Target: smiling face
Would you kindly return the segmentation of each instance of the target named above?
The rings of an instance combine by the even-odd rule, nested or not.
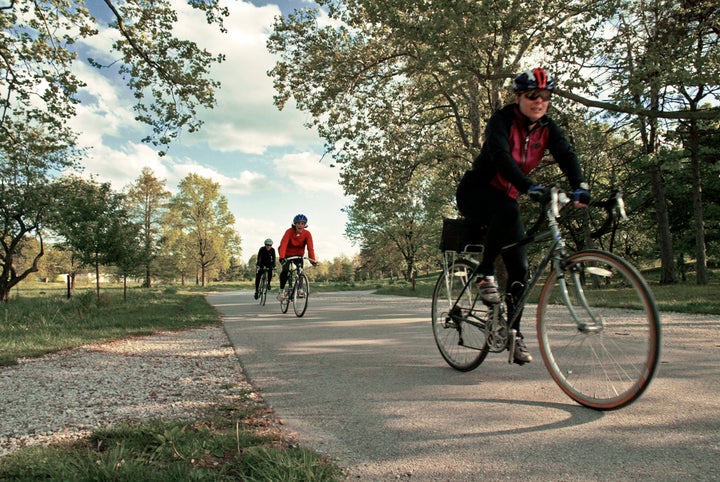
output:
[[[299,234],[305,229],[306,223],[304,222],[299,222],[295,223],[295,229],[298,234]]]
[[[533,123],[537,121],[547,113],[551,96],[551,92],[547,90],[532,89],[516,94],[516,102],[519,106],[520,112],[524,115]]]

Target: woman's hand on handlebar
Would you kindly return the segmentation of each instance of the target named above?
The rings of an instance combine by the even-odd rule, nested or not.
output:
[[[546,190],[543,186],[539,185],[531,185],[527,192],[528,196],[533,200],[537,202],[542,202],[544,197],[546,196]]]
[[[582,183],[579,188],[575,189],[572,194],[572,199],[574,207],[579,208],[587,208],[591,201],[591,198],[588,190],[588,186],[586,183]]]

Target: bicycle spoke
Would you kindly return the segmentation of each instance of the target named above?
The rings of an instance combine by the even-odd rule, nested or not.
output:
[[[458,260],[447,271],[442,273],[436,284],[432,304],[432,322],[434,338],[441,354],[447,363],[452,367],[460,371],[469,371],[480,365],[487,355],[488,351],[484,330],[468,322],[467,319],[476,319],[476,308],[473,302],[473,297],[469,289],[464,289],[468,283],[474,266],[466,260]]]
[[[574,273],[564,293],[564,285],[553,272],[543,288],[538,306],[538,335],[542,355],[546,366],[557,383],[569,396],[583,405],[602,410],[618,409],[637,399],[650,383],[658,364],[660,341],[659,313],[649,290],[637,271],[620,258],[602,251],[589,250],[574,254],[568,259],[566,272]],[[621,299],[627,309],[611,308]]]

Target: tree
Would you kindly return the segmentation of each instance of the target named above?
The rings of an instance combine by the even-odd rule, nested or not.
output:
[[[59,125],[41,125],[34,117],[35,112],[31,109],[26,112],[28,124],[16,131],[14,137],[0,136],[0,220],[0,300],[7,302],[12,288],[33,273],[38,271],[38,264],[44,253],[43,231],[47,228],[53,204],[57,194],[52,182],[50,172],[56,170],[61,170],[74,165],[75,149],[68,148],[67,143],[71,138],[65,129]],[[19,253],[19,249],[28,238],[35,238],[38,242],[32,255],[27,248],[23,255],[33,260],[20,270],[16,268],[14,259]]]
[[[127,300],[127,277],[138,275],[143,267],[145,259],[146,247],[142,229],[143,225],[132,220],[128,208],[124,205],[111,221],[111,231],[108,235],[115,241],[109,245],[106,262],[114,265],[123,281],[123,298]]]
[[[328,268],[329,274],[328,272],[330,280],[346,283],[354,282],[354,267],[352,261],[344,255],[333,260]]]
[[[133,227],[124,205],[124,197],[120,194],[113,192],[109,183],[98,183],[92,180],[86,180],[73,176],[66,176],[57,181],[59,200],[56,210],[54,231],[64,238],[67,245],[76,253],[83,264],[93,267],[95,272],[97,297],[100,298],[100,265],[118,262],[127,267],[130,248],[124,245],[136,245],[137,237],[132,235],[137,232],[137,227]],[[124,236],[132,232],[130,240]],[[135,247],[134,252],[140,251]]]
[[[699,108],[699,101],[707,95],[717,103],[719,90],[717,81],[720,70],[717,23],[720,11],[712,1],[686,2],[679,0],[659,0],[650,2],[640,1],[626,2],[604,25],[604,42],[597,42],[575,61],[578,68],[575,78],[599,80],[585,83],[586,87],[594,85],[598,94],[610,97],[615,104],[587,102],[579,97],[572,97],[586,104],[606,109],[611,112],[628,114],[636,130],[651,182],[661,262],[661,283],[675,283],[673,244],[667,199],[667,182],[663,167],[667,157],[668,132],[672,130],[672,123],[684,118],[691,125],[705,119],[717,119],[720,115],[716,107]],[[695,183],[696,211],[696,227],[702,226],[702,207],[699,193],[700,183],[697,177]],[[697,254],[703,260],[701,241],[698,241]],[[703,236],[702,229],[698,229],[698,236]]]
[[[61,248],[63,246],[59,243],[51,245],[46,249],[43,257],[40,262],[40,268],[39,275],[51,281],[57,281],[63,274],[62,280],[68,283],[69,288],[71,284],[76,267],[73,262],[72,252]]]
[[[197,130],[203,124],[196,116],[197,107],[212,108],[215,103],[214,91],[220,86],[210,76],[210,66],[223,60],[223,55],[214,55],[185,40],[175,36],[173,26],[177,19],[171,1],[139,2],[135,0],[94,2],[95,11],[115,19],[106,25],[92,15],[82,0],[68,1],[43,0],[34,2],[16,2],[13,8],[0,11],[0,188],[3,201],[0,216],[2,243],[0,282],[0,299],[6,300],[11,288],[37,270],[37,263],[43,255],[42,233],[49,209],[55,197],[51,180],[66,169],[77,166],[83,152],[76,147],[76,134],[67,127],[67,119],[75,115],[75,106],[80,102],[78,94],[85,82],[76,76],[73,66],[79,57],[78,46],[104,29],[115,30],[118,34],[109,55],[112,60],[104,67],[98,60],[90,61],[98,68],[117,68],[136,100],[136,119],[149,125],[152,131],[144,140],[160,147],[162,153],[182,129]],[[26,235],[39,239],[35,261],[20,273],[13,267],[13,259],[20,242]],[[205,13],[208,22],[222,28],[222,19],[228,11],[216,1],[187,0],[189,4]]]
[[[152,283],[152,277],[151,266],[158,253],[161,231],[161,223],[166,203],[172,194],[165,187],[165,181],[157,179],[150,168],[145,167],[135,183],[129,186],[127,192],[127,199],[134,218],[140,223],[143,243],[143,250],[141,254],[141,259],[145,265],[145,287],[150,288]]]
[[[231,255],[239,253],[240,239],[233,227],[235,220],[227,205],[227,199],[219,193],[219,184],[191,172],[178,184],[178,192],[170,202],[170,225],[177,233],[178,240],[186,236],[194,243],[195,259],[200,269],[199,283],[205,287],[206,276],[211,268],[219,270],[227,267]]]
[[[191,237],[182,230],[179,221],[174,221],[171,219],[172,213],[170,210],[166,215],[167,219],[163,222],[164,230],[164,234],[160,252],[158,259],[158,267],[162,278],[170,281],[175,280],[179,275],[181,284],[184,285],[186,280],[195,270],[196,249],[195,244]]]

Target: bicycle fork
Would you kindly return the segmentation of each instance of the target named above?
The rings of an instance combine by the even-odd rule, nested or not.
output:
[[[579,331],[584,333],[595,332],[601,332],[604,328],[604,321],[599,317],[595,315],[586,298],[582,285],[581,272],[581,268],[577,267],[573,267],[570,271],[575,293],[580,305],[591,321],[590,323],[581,320],[573,302],[570,298],[569,290],[565,275],[567,270],[562,268],[558,269],[558,284],[562,298],[571,316],[577,325]],[[598,268],[596,273],[592,272],[592,267],[588,267],[585,271],[592,275],[609,276],[604,270]]]

